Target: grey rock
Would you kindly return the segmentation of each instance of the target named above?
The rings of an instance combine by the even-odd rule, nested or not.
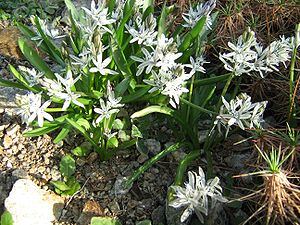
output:
[[[165,214],[165,208],[162,206],[158,206],[160,207],[155,208],[152,213],[151,216],[151,220],[152,218],[153,225],[164,224],[166,223]]]
[[[231,167],[239,171],[243,169],[245,167],[245,163],[250,159],[251,155],[252,154],[245,152],[247,153],[242,153],[238,154],[236,151],[235,154],[229,156],[224,159],[225,162]]]
[[[190,218],[187,219],[184,223],[180,222],[180,219],[182,214],[185,209],[184,207],[182,208],[175,208],[167,205],[166,208],[166,216],[167,224],[178,225],[188,225],[190,221]]]
[[[149,157],[145,154],[140,154],[137,159],[137,161],[141,164],[143,164]]]
[[[150,154],[151,153],[155,155],[158,154],[161,150],[161,146],[160,142],[154,139],[146,139],[144,142],[144,143],[147,148]]]
[[[22,169],[16,169],[12,172],[12,176],[17,179],[23,179],[28,178],[28,176],[27,172]]]
[[[12,190],[9,195],[9,196],[5,201],[5,206],[8,211],[12,214],[14,225],[52,225],[52,222],[59,217],[64,204],[64,202],[62,198],[56,195],[51,194],[41,189],[35,184],[31,180],[25,179],[19,179],[14,185]]]
[[[0,107],[1,109],[5,109],[5,113],[10,116],[13,116],[17,114],[18,108],[18,107],[15,102],[15,95],[18,94],[23,95],[27,92],[19,89],[7,87],[0,87]]]

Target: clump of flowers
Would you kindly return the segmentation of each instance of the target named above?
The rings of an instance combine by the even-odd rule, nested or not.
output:
[[[279,40],[273,41],[270,45],[265,48],[258,42],[253,31],[248,30],[242,35],[238,39],[236,44],[229,42],[228,46],[232,51],[228,53],[219,54],[219,58],[224,64],[224,68],[229,71],[233,72],[235,76],[239,76],[253,72],[258,72],[261,77],[264,78],[264,76],[267,72],[278,71],[278,67],[280,63],[284,63],[290,59],[290,54],[292,50],[292,39],[282,36]]]
[[[226,198],[222,196],[222,188],[219,183],[220,181],[218,177],[206,181],[204,172],[200,166],[199,168],[199,174],[193,171],[189,171],[188,174],[189,181],[185,183],[185,187],[175,186],[171,186],[175,193],[175,200],[169,202],[169,206],[176,208],[186,207],[186,208],[181,216],[181,222],[185,221],[195,212],[199,220],[204,224],[204,220],[203,213],[206,217],[208,215],[210,208],[214,208],[217,202],[221,202],[223,203],[228,202]]]
[[[228,134],[230,127],[234,125],[238,125],[241,129],[245,130],[245,127],[250,128],[261,128],[261,124],[264,120],[263,119],[263,114],[267,104],[267,101],[252,103],[251,101],[251,97],[244,93],[242,93],[228,103],[224,97],[222,97],[223,104],[220,108],[219,114],[214,122],[214,124],[218,126],[219,131],[221,132],[221,124],[226,128],[226,132],[225,137]]]

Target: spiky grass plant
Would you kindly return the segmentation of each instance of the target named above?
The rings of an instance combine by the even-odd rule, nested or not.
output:
[[[251,219],[259,215],[264,214],[265,220],[265,224],[279,224],[281,225],[289,223],[294,224],[299,224],[300,220],[299,218],[300,210],[300,192],[299,187],[291,182],[289,176],[292,172],[283,169],[282,166],[292,154],[293,150],[286,154],[282,153],[288,151],[282,151],[280,144],[278,148],[272,146],[271,151],[268,153],[261,149],[256,144],[255,146],[262,159],[266,164],[265,169],[259,171],[248,175],[257,175],[263,177],[263,183],[260,189],[253,194],[247,196],[243,199],[257,198],[260,206],[243,224],[247,224]]]

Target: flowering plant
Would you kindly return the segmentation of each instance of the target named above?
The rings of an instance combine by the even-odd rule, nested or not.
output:
[[[169,202],[169,206],[171,206],[175,208],[179,208],[185,206],[187,207],[181,216],[181,222],[185,221],[195,212],[197,216],[201,223],[204,223],[204,219],[203,214],[207,216],[210,208],[214,208],[217,202],[217,201],[222,202],[227,202],[226,198],[222,196],[222,188],[219,183],[220,181],[218,177],[206,181],[204,172],[200,166],[199,169],[199,176],[197,173],[189,171],[188,174],[188,182],[185,183],[185,188],[178,186],[170,186],[175,192],[175,200]]]

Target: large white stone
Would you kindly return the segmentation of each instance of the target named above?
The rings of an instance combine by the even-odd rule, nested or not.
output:
[[[31,180],[25,179],[18,179],[15,183],[8,197],[5,201],[5,206],[7,210],[11,213],[14,221],[14,225],[52,225],[54,220],[58,218],[63,207],[63,199],[58,196],[45,191],[41,189],[35,184]]]

